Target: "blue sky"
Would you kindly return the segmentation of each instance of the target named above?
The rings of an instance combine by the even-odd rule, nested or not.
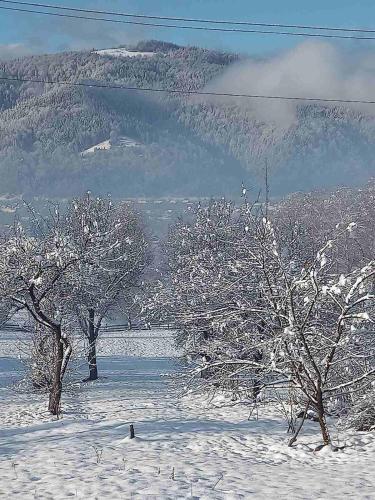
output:
[[[108,23],[60,19],[50,17],[9,12],[0,9],[0,56],[33,52],[41,53],[73,49],[108,47],[125,43],[131,43],[141,39],[157,38],[182,44],[196,45],[251,54],[273,53],[292,46],[301,41],[297,38],[272,35],[210,33],[193,31],[146,28],[113,25]],[[375,0],[361,0],[360,5],[353,0],[254,0],[80,0],[50,0],[46,3],[67,5],[77,7],[94,8],[135,13],[189,17],[198,17],[283,23],[302,23],[335,26],[375,28]],[[345,41],[340,44],[350,47],[364,45],[365,42]]]

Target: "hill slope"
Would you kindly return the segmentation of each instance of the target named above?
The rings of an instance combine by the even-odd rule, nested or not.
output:
[[[365,181],[375,170],[375,119],[349,110],[316,106],[299,106],[298,122],[286,131],[261,122],[238,102],[207,101],[184,95],[153,94],[140,92],[17,82],[2,82],[0,88],[0,193],[21,193],[65,196],[75,194],[83,190],[110,191],[117,196],[210,195],[238,192],[241,180],[250,185],[261,183],[265,162],[269,165],[272,191],[276,194],[300,189],[339,184],[350,184]],[[190,90],[202,89],[240,58],[236,55],[152,41],[140,43],[136,47],[29,57],[0,64],[0,75],[12,75],[22,78],[93,83],[99,81],[133,86]],[[126,147],[121,141],[122,136],[138,147]],[[102,143],[118,146],[95,150],[95,146]],[[94,150],[92,154],[80,154],[88,150]]]

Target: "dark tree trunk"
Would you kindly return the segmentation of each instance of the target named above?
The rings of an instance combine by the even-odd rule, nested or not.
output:
[[[298,427],[293,436],[290,440],[288,444],[289,447],[291,447],[297,439],[298,436],[301,430],[306,419],[309,407],[309,400],[306,404],[305,410],[304,411],[302,415],[301,421]]]
[[[56,354],[54,364],[53,376],[51,385],[50,389],[49,402],[49,410],[52,415],[59,415],[60,405],[62,390],[62,368],[64,356],[64,346],[62,342],[61,332],[61,328],[59,327],[54,331],[54,336],[56,348]]]
[[[89,372],[89,376],[88,380],[97,380],[98,378],[97,360],[96,349],[96,345],[95,322],[95,313],[94,309],[89,309],[88,331],[89,349],[88,356]]]
[[[261,378],[258,376],[261,374],[262,370],[261,368],[256,368],[255,371],[255,375],[253,385],[253,398],[254,402],[257,402],[257,398],[261,392],[262,383],[261,385]],[[254,354],[254,360],[255,362],[260,364],[263,358],[263,353],[259,350],[257,350]]]
[[[323,396],[322,391],[319,389],[317,393],[317,406],[318,418],[324,445],[327,445],[331,443],[331,439],[329,434],[328,427],[326,422],[325,407],[324,409]]]

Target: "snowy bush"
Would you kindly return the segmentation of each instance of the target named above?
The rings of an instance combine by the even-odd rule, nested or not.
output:
[[[375,430],[375,392],[373,387],[363,395],[355,397],[354,400],[350,406],[347,414],[342,419],[345,426],[360,431],[366,431]]]

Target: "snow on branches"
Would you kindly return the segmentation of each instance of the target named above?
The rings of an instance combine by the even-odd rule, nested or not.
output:
[[[95,198],[88,194],[71,202],[68,208],[65,230],[66,234],[74,243],[75,250],[80,256],[78,271],[75,275],[71,276],[74,293],[71,297],[70,306],[88,343],[89,380],[95,380],[98,376],[96,357],[96,343],[103,320],[118,310],[121,303],[130,306],[143,273],[151,258],[150,247],[140,216],[127,204],[115,206],[109,198]]]
[[[59,412],[63,378],[71,353],[71,346],[69,338],[69,318],[67,305],[72,291],[69,285],[69,277],[78,271],[79,257],[70,238],[66,236],[62,230],[61,218],[58,208],[54,207],[47,219],[29,209],[29,222],[32,230],[27,231],[17,220],[10,229],[9,233],[2,243],[0,251],[0,302],[8,303],[13,310],[26,310],[36,323],[42,328],[49,333],[54,340],[54,347],[56,353],[52,380],[50,388],[49,411],[56,416]]]
[[[178,222],[171,231],[168,242],[168,271],[156,299],[173,313],[179,341],[184,347],[191,366],[190,377],[201,385],[229,390],[235,393],[250,395],[256,400],[262,390],[270,387],[284,391],[291,388],[299,394],[299,399],[316,412],[321,428],[324,445],[331,441],[326,422],[327,411],[349,399],[354,393],[371,385],[375,378],[374,286],[375,265],[373,261],[360,268],[338,273],[337,260],[346,237],[353,229],[353,224],[335,229],[325,244],[304,262],[303,253],[287,246],[292,240],[286,236],[280,237],[280,228],[274,228],[270,220],[264,217],[259,206],[252,206],[245,202],[238,210],[225,200],[213,201],[206,207],[198,206],[191,220]]]
[[[95,199],[88,195],[71,202],[67,211],[62,212],[57,205],[52,205],[47,215],[38,214],[29,206],[26,228],[16,221],[0,243],[0,309],[4,318],[19,310],[25,310],[34,321],[35,331],[40,333],[33,356],[46,355],[46,362],[38,363],[38,379],[47,379],[50,391],[49,410],[54,415],[59,414],[63,379],[72,351],[71,337],[78,323],[89,342],[89,365],[91,378],[97,377],[95,344],[103,319],[108,317],[122,302],[129,301],[150,258],[149,245],[139,216],[127,205],[113,206],[109,199]],[[53,364],[52,373],[48,371]]]

